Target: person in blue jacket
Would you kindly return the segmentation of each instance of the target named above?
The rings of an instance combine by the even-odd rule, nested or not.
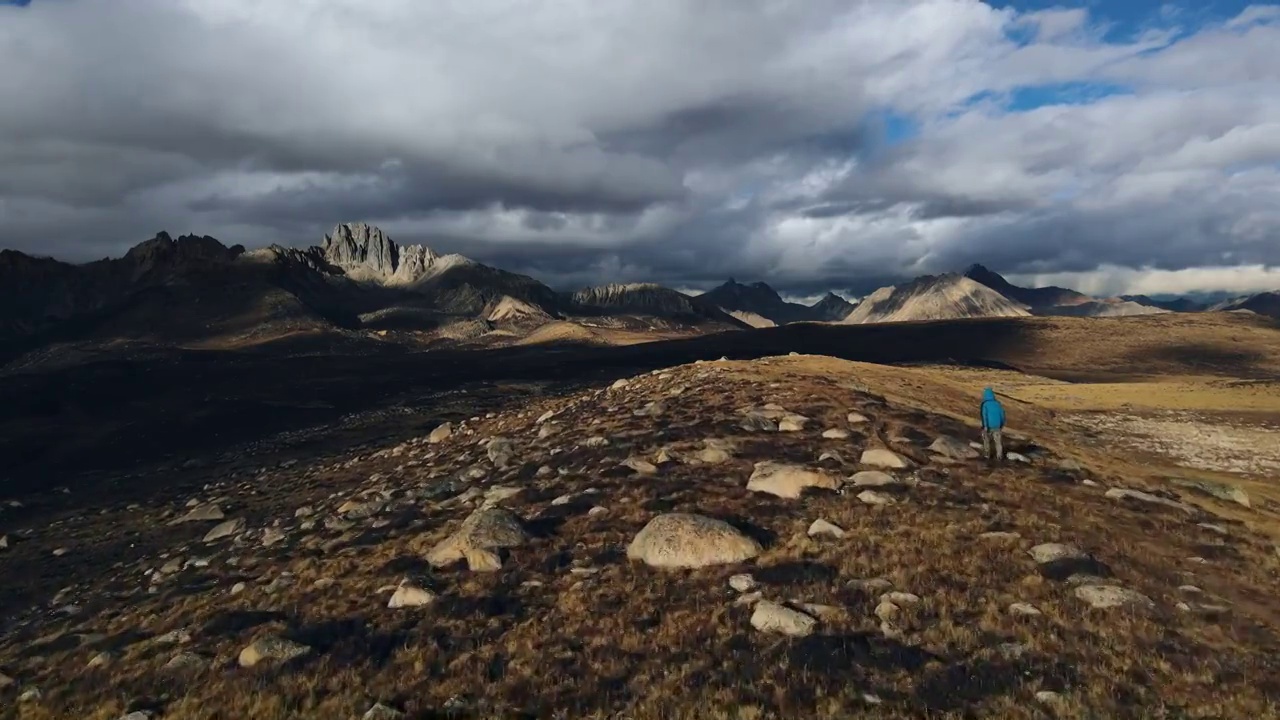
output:
[[[1002,433],[1005,423],[1005,413],[1001,404],[996,398],[994,391],[989,387],[984,389],[980,411],[982,426],[982,438],[985,458],[1003,461]],[[994,447],[994,456],[991,454]]]

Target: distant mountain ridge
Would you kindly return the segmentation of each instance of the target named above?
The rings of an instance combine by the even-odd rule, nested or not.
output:
[[[980,317],[1023,317],[1031,315],[1024,307],[986,285],[960,274],[946,274],[938,276],[922,276],[908,283],[881,288],[867,297],[841,322],[847,324],[961,319]]]
[[[696,297],[756,326],[771,324],[776,325],[806,321],[836,321],[847,315],[855,305],[833,293],[829,293],[812,306],[787,301],[773,288],[762,281],[743,285],[731,277],[727,282]]]
[[[0,251],[0,349],[66,340],[153,339],[165,342],[201,341],[211,337],[255,338],[309,330],[435,333],[447,338],[473,338],[501,332],[513,337],[542,325],[584,323],[596,334],[613,329],[629,332],[698,332],[810,322],[864,323],[1039,315],[1110,317],[1175,311],[1246,311],[1280,318],[1280,292],[1264,292],[1208,304],[1188,299],[1155,300],[1143,295],[1099,299],[1067,288],[1022,288],[982,265],[972,265],[964,273],[922,277],[880,290],[856,304],[830,292],[811,306],[789,301],[763,281],[745,284],[732,280],[696,296],[651,283],[601,285],[572,292],[557,292],[536,279],[483,264],[459,254],[440,254],[423,245],[399,245],[380,229],[365,223],[337,224],[318,245],[305,248],[272,246],[248,252],[240,245],[228,247],[209,236],[159,234],[129,249],[124,255],[77,265],[9,250]]]

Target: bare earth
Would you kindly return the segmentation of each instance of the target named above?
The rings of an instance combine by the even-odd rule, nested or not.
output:
[[[1156,717],[1280,717],[1280,563],[1274,453],[1264,448],[1280,407],[1259,399],[1249,422],[1218,407],[1161,407],[1158,401],[1105,417],[1089,404],[1090,386],[1007,370],[869,365],[814,355],[682,365],[634,377],[628,383],[540,398],[512,395],[432,444],[427,432],[353,452],[315,452],[297,462],[205,468],[207,485],[84,511],[59,510],[32,524],[10,507],[0,516],[11,547],[0,552],[6,614],[0,648],[1,718],[115,720],[136,709],[166,718],[561,717],[565,718]],[[657,514],[696,513],[726,521],[760,544],[761,555],[743,562],[691,570],[661,570],[627,558],[628,543]],[[502,567],[487,572],[428,564],[429,552],[479,507],[506,508],[529,538],[496,553]],[[1029,460],[992,467],[978,459],[948,459],[926,449],[941,436],[976,440],[972,418],[984,383],[1002,392],[1011,420],[1009,447]],[[756,464],[765,461],[795,464],[839,478],[843,490],[809,490],[792,500],[746,490]],[[852,481],[864,449],[890,448],[908,461],[872,504]],[[779,603],[814,620],[810,634],[790,636],[752,627],[760,601]],[[270,637],[306,646],[298,658],[241,667],[242,650]],[[1164,482],[1173,475],[1216,479],[1247,490],[1249,507]],[[204,540],[217,519],[169,524],[203,502],[245,522],[220,539]],[[742,425],[751,411],[806,417],[793,432]],[[403,581],[430,592],[424,606],[391,608],[387,603]],[[1068,543],[1084,557],[1043,563],[1028,551],[1044,543]],[[1105,586],[1129,593],[1127,603],[1102,609],[1087,602]],[[843,529],[843,536],[807,536],[817,518]],[[1214,405],[1214,382],[1181,375]],[[759,596],[730,587],[738,574],[752,574]],[[1117,487],[1165,500],[1108,497]],[[1200,433],[1213,416],[1217,433]]]

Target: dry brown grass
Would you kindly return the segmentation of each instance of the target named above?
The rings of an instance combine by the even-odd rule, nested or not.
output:
[[[1,706],[0,717],[116,719],[130,706],[154,702],[171,718],[358,718],[375,699],[398,706],[414,717],[433,717],[453,699],[473,709],[460,717],[671,718],[1046,717],[1033,695],[1044,688],[1063,693],[1062,717],[1275,717],[1280,715],[1278,560],[1268,539],[1231,520],[1224,538],[1195,523],[1230,511],[1274,522],[1274,506],[1235,510],[1207,500],[1205,519],[1105,499],[1106,485],[1137,485],[1159,474],[1142,464],[1091,450],[1048,407],[1009,401],[1016,450],[1027,449],[1027,439],[1086,465],[1068,472],[1050,458],[1031,466],[933,463],[923,449],[940,432],[973,438],[972,417],[982,385],[1013,388],[1028,380],[1013,373],[937,368],[886,368],[810,356],[689,366],[634,382],[628,388],[511,408],[440,447],[412,445],[342,467],[304,468],[212,491],[232,497],[227,506],[259,528],[278,518],[294,527],[293,509],[304,504],[328,511],[367,486],[407,491],[432,486],[466,468],[487,465],[474,440],[498,434],[518,441],[524,465],[490,472],[474,485],[519,484],[527,489],[508,504],[536,530],[535,542],[511,552],[499,574],[430,569],[420,558],[469,511],[432,501],[410,502],[384,515],[387,526],[301,533],[271,549],[200,546],[201,527],[159,525],[155,519],[180,507],[117,508],[43,532],[10,552],[37,553],[65,543],[86,567],[76,595],[85,612],[70,618],[47,615],[0,641],[0,668],[45,693],[39,702]],[[904,436],[895,449],[922,462],[920,478],[937,484],[899,491],[899,504],[869,508],[850,495],[818,493],[789,501],[745,492],[746,478],[760,459],[813,463],[825,449],[842,453],[850,473],[862,448]],[[732,521],[765,541],[766,553],[744,566],[665,573],[625,561],[624,547],[654,513],[691,510]],[[1038,572],[1025,549],[1051,540],[1073,543],[1096,555],[1120,584],[1151,596],[1155,611],[1088,609],[1060,580]],[[840,609],[809,638],[789,639],[754,632],[726,580],[741,571],[753,572],[770,600],[827,603]],[[723,465],[668,465],[649,478],[618,466],[628,455],[697,448],[705,438],[732,438],[738,455]],[[286,668],[245,670],[233,664],[239,649],[268,631],[313,643],[318,652]],[[885,638],[873,613],[878,598],[846,586],[850,579],[884,577],[923,601],[906,609],[899,639]],[[737,427],[740,408],[770,401],[815,420],[801,433],[748,433]],[[139,638],[190,627],[190,649],[214,659],[211,668],[191,676],[171,678],[160,668],[177,649]],[[215,556],[208,569],[190,569],[152,596],[139,591],[143,569],[162,565],[160,552]],[[441,594],[434,606],[390,611],[384,590],[408,574]],[[1175,610],[1187,582],[1231,608],[1218,618]],[[848,440],[823,440],[822,429],[842,426],[850,409],[872,418]],[[93,552],[126,536],[137,550],[118,549],[121,568],[92,567]],[[804,529],[820,516],[848,531],[841,540],[810,540]],[[533,417],[557,408],[560,433],[538,441]],[[83,666],[102,647],[117,647],[122,656],[107,670],[86,671]],[[1006,611],[1012,601],[1033,603],[1044,615],[1019,619]],[[668,408],[656,419],[631,412],[662,397]],[[285,570],[296,583],[272,595],[262,589]],[[994,542],[977,537],[990,529],[1018,532],[1019,540]],[[612,439],[607,449],[577,447],[592,434]],[[568,474],[545,480],[533,475],[544,462]],[[598,489],[564,506],[554,497]],[[1022,645],[1017,659],[1001,654],[1006,643]],[[337,581],[325,591],[311,587],[319,577]],[[227,592],[239,580],[251,588],[238,596]],[[603,516],[586,514],[595,503],[609,508]]]

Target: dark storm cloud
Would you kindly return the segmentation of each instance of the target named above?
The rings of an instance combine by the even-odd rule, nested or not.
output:
[[[982,262],[998,270],[1031,274],[1088,273],[1106,265],[1167,270],[1280,263],[1280,66],[1267,62],[1280,40],[1280,11],[1259,5],[1223,26],[1149,33],[1128,44],[1106,44],[1082,11],[1018,13],[967,0],[769,2],[764,0],[655,3],[570,0],[512,8],[495,0],[447,4],[386,0],[327,0],[296,7],[239,0],[132,0],[126,4],[67,0],[0,8],[0,66],[19,70],[0,74],[0,246],[80,260],[114,254],[160,230],[216,234],[228,243],[312,245],[337,221],[375,221],[403,242],[423,242],[564,284],[649,280],[703,288],[729,277],[766,280],[797,295],[856,288]],[[1071,103],[1011,111],[999,100],[1018,87],[1063,84],[1076,88]],[[1008,38],[1012,29],[1039,31],[1022,46]]]

